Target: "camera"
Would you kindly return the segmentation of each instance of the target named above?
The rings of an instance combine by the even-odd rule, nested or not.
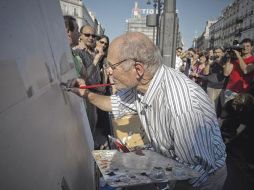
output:
[[[216,56],[212,56],[208,57],[209,61],[213,62],[216,58]]]
[[[232,61],[233,61],[237,60],[237,57],[234,51],[235,50],[239,52],[243,52],[241,51],[245,49],[244,48],[243,46],[239,44],[237,40],[234,40],[233,45],[231,46],[226,47],[225,49],[225,53],[223,57],[222,58],[222,63],[224,64],[230,59]]]
[[[241,52],[243,49],[243,47],[241,46],[229,46],[231,47],[227,47],[225,51],[225,56],[229,58],[231,58],[231,60],[236,60],[237,58],[235,53],[234,50]]]

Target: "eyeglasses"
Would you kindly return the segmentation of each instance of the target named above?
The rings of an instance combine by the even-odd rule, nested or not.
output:
[[[91,36],[93,38],[97,37],[95,36],[97,35],[86,33],[82,33],[85,37],[89,38]]]
[[[113,64],[108,61],[107,62],[104,67],[105,69],[112,68],[110,69],[115,70],[117,66],[118,66],[124,62],[128,60],[131,60],[136,61],[130,58],[127,59],[125,59],[114,64]]]
[[[103,41],[99,41],[101,44],[108,45],[108,43]]]

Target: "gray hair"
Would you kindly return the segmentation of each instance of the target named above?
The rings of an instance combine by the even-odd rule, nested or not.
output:
[[[141,33],[135,32],[128,32],[122,36],[123,41],[119,46],[119,59],[124,60],[124,59],[128,59],[143,63],[145,67],[146,71],[148,71],[152,74],[154,74],[158,68],[162,63],[162,57],[160,51],[148,37]],[[126,70],[127,70],[134,64],[126,64],[122,67]]]

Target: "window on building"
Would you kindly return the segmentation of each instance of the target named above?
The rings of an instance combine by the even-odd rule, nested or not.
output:
[[[78,13],[76,8],[74,8],[74,16],[78,16]]]
[[[68,14],[68,10],[67,6],[63,4],[62,6],[62,10],[64,14]]]

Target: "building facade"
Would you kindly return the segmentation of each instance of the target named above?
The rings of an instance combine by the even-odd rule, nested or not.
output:
[[[232,45],[233,41],[236,40],[240,42],[242,39],[247,38],[254,40],[254,0],[235,0],[233,3],[227,6],[222,10],[221,14],[216,22],[211,25],[209,31],[209,39],[208,44],[209,48],[212,48],[218,46],[222,46],[226,47]],[[202,45],[197,43],[199,47],[200,46]],[[201,35],[200,39],[203,36]]]
[[[130,18],[126,20],[127,26],[127,31],[131,31],[132,32],[137,31],[135,32],[140,32],[146,35],[155,43],[156,43],[156,36],[157,32],[155,27],[150,27],[146,26],[146,14],[141,14],[145,12],[146,11],[142,11],[138,6],[138,2],[136,0],[134,8],[132,10],[132,18]],[[149,11],[146,12],[149,13]]]
[[[200,51],[205,50],[208,48],[209,48],[209,39],[210,27],[217,21],[207,21],[206,24],[204,32],[198,37],[196,39],[196,48],[200,50]]]
[[[85,6],[82,0],[59,0],[60,2],[60,4],[63,15],[70,15],[76,18],[79,28],[84,25],[88,24],[95,28],[97,32],[97,34],[103,34],[105,31],[102,27],[101,25],[96,18],[94,13],[88,10]]]
[[[157,38],[157,27],[151,27],[147,26],[147,15],[150,14],[154,14],[154,9],[142,9],[138,7],[138,2],[136,1],[133,9],[132,10],[132,17],[126,20],[127,27],[127,31],[131,31],[134,32],[134,31],[143,33],[146,35],[156,44]],[[179,30],[179,20],[176,12],[176,22],[175,33],[177,34],[176,37],[176,47],[183,47],[183,44],[181,34]]]
[[[239,24],[240,25],[239,28],[240,39],[249,38],[253,40],[254,40],[254,0],[241,0],[239,6],[238,18]]]
[[[216,22],[210,26],[209,33],[209,48],[211,49],[215,47],[221,46],[222,42],[222,37],[221,39],[222,35],[223,22],[223,18],[221,15]]]
[[[234,2],[228,6],[222,11],[223,19],[222,35],[221,37],[223,40],[221,45],[224,46],[228,46],[236,39],[240,37],[238,37],[237,24],[237,18],[239,1],[236,1]]]
[[[175,33],[177,34],[176,37],[176,47],[183,47],[184,45],[182,38],[182,37],[179,27],[179,22],[178,11],[176,11],[176,22]]]

